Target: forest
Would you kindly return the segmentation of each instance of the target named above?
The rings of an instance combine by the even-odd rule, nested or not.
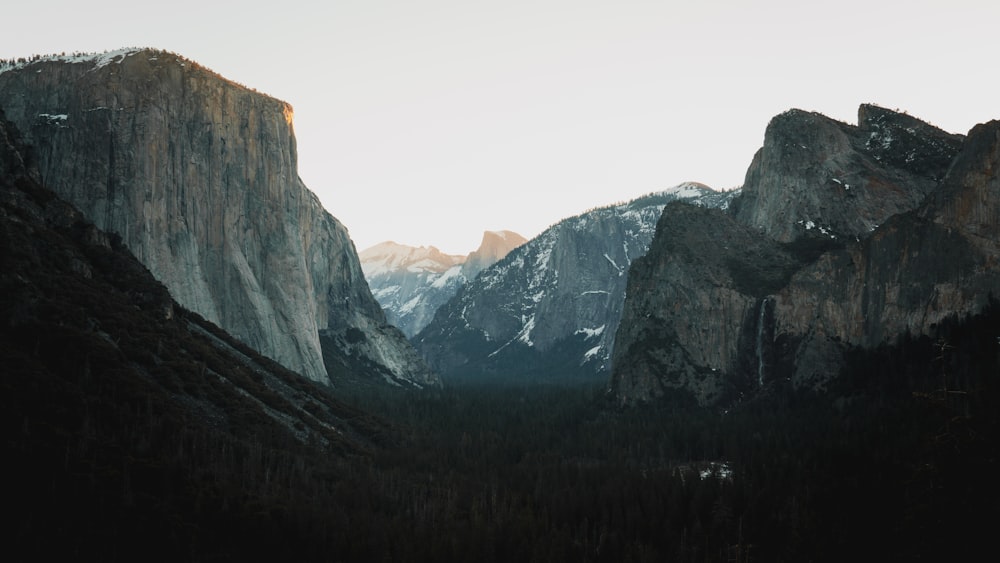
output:
[[[699,407],[683,396],[623,409],[606,394],[604,383],[533,384],[513,376],[510,384],[467,384],[416,393],[371,385],[320,386],[283,369],[171,301],[168,293],[112,236],[106,240],[51,195],[28,181],[0,199],[0,434],[2,438],[5,561],[184,561],[614,562],[881,561],[970,560],[990,550],[997,517],[997,456],[1000,431],[1000,306],[994,304],[977,316],[940,323],[929,336],[904,336],[896,344],[852,352],[835,384],[818,395],[797,390],[779,378],[743,400],[712,408]]]
[[[206,397],[227,387],[180,363],[171,390],[115,366],[113,354],[67,330],[19,338],[42,348],[41,360],[26,361],[17,350],[6,348],[0,402],[3,412],[5,505],[14,523],[3,532],[15,560],[188,561],[283,560],[312,561],[685,561],[696,562],[761,561],[970,560],[989,546],[996,519],[1000,397],[1000,308],[981,315],[939,327],[937,337],[904,338],[898,345],[854,353],[836,388],[817,396],[775,384],[753,399],[718,409],[701,408],[680,397],[631,408],[617,407],[601,385],[468,385],[420,393],[362,386],[336,389],[326,400],[355,425],[363,439],[341,445],[298,444],[269,424],[258,408],[231,394],[223,402],[234,428],[212,428],[184,413],[176,397]],[[77,351],[90,360],[85,371],[73,358]]]
[[[573,561],[765,561],[966,560],[987,546],[996,518],[997,429],[999,312],[994,308],[984,315],[938,327],[939,337],[904,338],[898,345],[853,353],[835,389],[821,395],[798,392],[775,383],[758,397],[725,409],[702,409],[681,398],[632,408],[617,408],[601,386],[466,386],[414,397],[400,394],[356,393],[354,403],[406,429],[405,444],[376,456],[377,472],[405,484],[396,500],[405,507],[407,533],[384,538],[393,560]]]

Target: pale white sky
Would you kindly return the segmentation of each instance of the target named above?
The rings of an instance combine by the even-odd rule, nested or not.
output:
[[[359,250],[385,240],[436,247],[460,255],[477,247],[483,230],[512,229],[530,238],[561,218],[690,180],[722,189],[738,187],[771,117],[794,106],[854,123],[858,104],[869,102],[903,110],[950,131],[964,133],[976,123],[999,118],[1000,1],[846,0],[819,3],[806,0],[660,0],[462,0],[204,1],[145,2],[110,0],[99,4],[62,0],[4,6],[0,58],[78,51],[99,52],[129,46],[149,46],[176,52],[232,79],[293,104],[301,178],[347,227]]]

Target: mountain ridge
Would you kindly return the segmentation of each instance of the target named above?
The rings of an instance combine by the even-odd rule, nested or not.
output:
[[[480,271],[499,260],[526,241],[520,234],[505,231],[485,231],[478,249],[463,256],[445,254],[433,246],[412,247],[389,241],[377,244],[360,252],[359,256],[366,278],[375,298],[382,306],[389,321],[399,327],[407,337],[412,337],[430,322],[438,308],[455,294],[460,287],[476,277]]]
[[[515,376],[528,381],[556,378],[584,379],[605,377],[624,294],[629,262],[645,253],[664,205],[675,199],[685,199],[709,206],[725,206],[737,192],[716,192],[700,184],[688,182],[622,203],[601,207],[561,220],[484,271],[438,311],[431,323],[411,340],[433,368],[452,381],[499,380]]]
[[[38,154],[38,168],[47,185],[79,208],[100,227],[120,234],[125,244],[166,285],[177,300],[264,353],[313,380],[328,381],[352,374],[409,385],[436,385],[437,381],[399,331],[389,324],[367,286],[347,230],[328,212],[298,178],[292,106],[244,87],[173,53],[148,49],[127,49],[93,56],[41,58],[7,67],[0,75],[0,104]]]
[[[997,121],[976,126],[966,137],[946,133],[912,117],[863,104],[857,126],[847,126],[807,112],[787,112],[774,120],[747,174],[748,184],[728,213],[702,217],[702,228],[684,249],[669,244],[680,234],[670,230],[696,211],[680,206],[667,207],[648,255],[634,266],[609,388],[622,404],[650,401],[673,392],[686,393],[705,406],[728,403],[786,384],[798,389],[824,390],[837,379],[853,349],[871,350],[910,335],[929,335],[943,319],[980,313],[1000,291],[1000,272],[997,268],[998,210],[996,178],[989,174],[1000,162]],[[727,255],[715,248],[719,240],[730,240],[745,252]],[[814,141],[812,148],[785,142],[789,135]],[[783,213],[763,212],[787,201]]]

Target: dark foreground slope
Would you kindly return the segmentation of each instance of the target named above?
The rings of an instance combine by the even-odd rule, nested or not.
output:
[[[348,519],[348,507],[330,502],[341,485],[342,464],[351,457],[367,457],[386,431],[384,425],[333,399],[325,389],[263,357],[173,301],[165,288],[123,248],[118,237],[98,230],[79,213],[40,185],[30,155],[0,112],[0,392],[4,501],[8,522],[3,533],[6,558],[29,560],[207,560],[237,556],[312,557],[327,540],[329,522]]]
[[[397,472],[427,485],[414,506],[412,529],[426,531],[408,539],[406,559],[444,561],[676,561],[680,562],[813,561],[970,561],[991,547],[1000,453],[1000,357],[996,343],[1000,309],[992,307],[961,322],[941,322],[934,337],[911,338],[872,350],[854,350],[848,360],[851,375],[825,395],[783,388],[747,400],[726,411],[686,404],[674,397],[617,410],[599,388],[542,386],[459,386],[440,393],[374,398],[368,406],[417,430],[412,442],[394,452],[382,467],[398,483],[407,482]]]

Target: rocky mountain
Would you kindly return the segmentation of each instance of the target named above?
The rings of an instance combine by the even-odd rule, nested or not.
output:
[[[476,276],[482,270],[498,261],[512,250],[527,241],[520,235],[510,231],[486,231],[478,249],[465,256],[444,254],[434,247],[412,247],[389,241],[381,243],[360,252],[361,265],[374,296],[384,309],[389,322],[397,326],[409,337],[415,335],[431,321],[437,309],[457,293],[458,289]]]
[[[345,228],[326,211],[298,177],[292,106],[222,78],[193,62],[162,50],[134,49],[89,56],[45,57],[0,68],[0,105],[37,151],[38,169],[47,186],[81,210],[98,227],[118,234],[126,247],[164,283],[179,303],[218,325],[262,353],[316,381],[334,381],[347,376],[382,379],[398,384],[433,385],[438,381],[396,328],[390,325],[366,285],[355,250]]]
[[[522,235],[504,229],[503,231],[486,231],[478,248],[467,256],[463,265],[462,273],[465,278],[470,280],[475,278],[482,270],[496,263],[516,248],[528,241]]]
[[[814,113],[792,110],[773,118],[765,134],[764,145],[754,157],[746,175],[742,197],[733,204],[734,215],[741,223],[757,228],[779,242],[791,242],[813,227],[833,236],[861,236],[869,233],[889,217],[914,208],[938,185],[961,144],[962,136],[947,133],[907,115],[870,105],[860,107],[857,127]]]
[[[980,313],[1000,292],[1000,198],[1000,184],[994,171],[1000,164],[1000,121],[979,125],[965,137],[944,132],[904,114],[868,105],[860,107],[858,127],[838,123],[819,115],[793,111],[777,116],[767,128],[764,145],[751,164],[743,190],[726,213],[674,204],[666,208],[648,255],[633,264],[621,328],[616,339],[611,388],[622,403],[648,400],[678,389],[703,404],[724,403],[786,382],[797,388],[824,390],[840,373],[851,350],[872,350],[910,337],[933,336],[940,322]]]
[[[19,524],[3,533],[10,552],[41,559],[128,560],[177,560],[290,555],[301,561],[308,551],[296,541],[288,542],[311,517],[318,528],[326,528],[334,515],[309,516],[339,504],[312,493],[329,489],[329,476],[345,458],[367,458],[389,433],[387,425],[335,399],[329,387],[312,382],[262,356],[172,299],[167,289],[123,246],[121,236],[103,231],[41,184],[38,161],[0,110],[0,366],[0,413],[5,476],[15,484],[5,495],[5,505],[19,514]],[[295,524],[280,516],[289,504],[299,511]]]
[[[606,377],[625,293],[629,263],[646,252],[664,205],[677,199],[708,207],[724,208],[736,193],[718,193],[700,184],[688,183],[629,202],[597,209],[560,221],[492,266],[460,290],[456,296],[439,309],[431,323],[412,340],[431,366],[449,380],[525,377],[532,380],[560,378]]]

